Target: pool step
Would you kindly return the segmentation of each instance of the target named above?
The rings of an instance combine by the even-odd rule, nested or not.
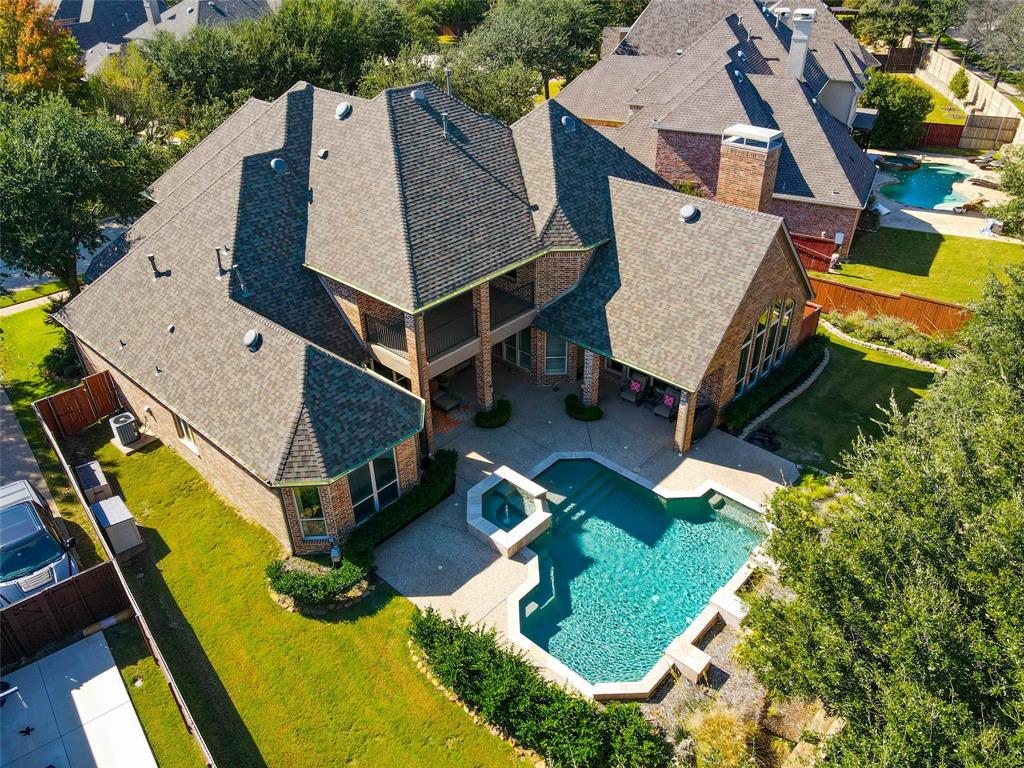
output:
[[[719,511],[726,507],[727,501],[721,494],[715,493],[709,497],[708,502],[712,509]]]
[[[576,495],[572,500],[572,516],[575,517],[581,510],[585,510],[587,506],[603,497],[608,495],[607,492],[609,486],[614,484],[617,478],[613,473],[602,474],[600,479],[587,486],[584,490]]]

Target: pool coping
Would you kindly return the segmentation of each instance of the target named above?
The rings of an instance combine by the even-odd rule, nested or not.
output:
[[[708,604],[679,636],[667,646],[659,659],[639,681],[627,681],[591,683],[523,634],[520,629],[519,602],[540,583],[539,556],[526,546],[521,551],[528,556],[526,579],[507,597],[507,635],[512,642],[543,660],[543,665],[582,694],[596,700],[648,699],[674,670],[695,683],[708,671],[712,659],[696,644],[719,619],[736,629],[748,611],[736,593],[746,584],[757,566],[770,565],[760,544],[729,580],[713,594]],[[533,467],[528,474],[535,477],[558,461],[569,459],[590,459],[600,464],[666,499],[691,498],[701,497],[712,491],[726,496],[763,515],[764,506],[709,479],[689,490],[669,489],[617,464],[594,451],[553,453]]]
[[[472,487],[467,494],[467,508],[466,515],[468,528],[473,535],[492,545],[504,556],[510,559],[551,526],[551,515],[547,508],[546,497],[547,490],[530,479],[502,464],[489,476]],[[540,510],[528,513],[525,519],[509,530],[502,529],[482,516],[482,495],[504,480],[539,502]]]

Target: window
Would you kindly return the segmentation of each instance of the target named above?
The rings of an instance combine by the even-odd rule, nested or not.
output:
[[[758,375],[762,376],[770,369],[775,351],[775,344],[778,337],[779,324],[781,320],[782,310],[782,301],[780,300],[773,304],[771,310],[767,340],[763,359],[760,365]]]
[[[178,438],[188,447],[194,452],[199,452],[192,427],[186,420],[174,414],[174,423]]]
[[[605,369],[613,373],[622,378],[624,378],[626,374],[626,367],[620,362],[610,358],[605,358]]]
[[[389,451],[355,470],[348,475],[349,489],[356,523],[359,524],[397,499],[400,494],[396,467],[393,451]]]
[[[748,364],[750,356],[750,351],[753,335],[753,330],[748,332],[741,348],[739,364],[736,379],[735,396],[739,395],[746,389],[747,381]]]
[[[509,337],[493,347],[495,354],[515,366],[529,370],[532,364],[530,329],[525,329]]]
[[[372,370],[402,387],[411,391],[411,380],[407,377],[372,358],[369,363]]]
[[[549,375],[558,375],[567,373],[567,345],[564,339],[547,333],[545,341],[545,373]]]
[[[780,364],[785,354],[790,329],[792,322],[792,317],[794,309],[794,299],[786,299],[785,308],[782,315],[779,341],[775,353],[774,365]]]
[[[298,514],[300,528],[303,539],[315,539],[324,538],[328,535],[319,486],[307,486],[293,489],[295,503]]]
[[[762,312],[757,321],[755,328],[755,332],[753,352],[750,367],[750,373],[749,382],[752,383],[758,378],[758,371],[764,349],[764,343],[767,330],[769,314],[769,310],[767,309]]]

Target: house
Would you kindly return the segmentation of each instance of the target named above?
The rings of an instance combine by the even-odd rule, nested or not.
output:
[[[108,56],[118,53],[125,42],[127,33],[141,26],[154,24],[168,7],[164,0],[55,0],[51,4],[54,20],[69,30],[84,52],[84,68],[86,76],[95,74]]]
[[[184,37],[198,26],[211,27],[260,17],[268,13],[280,4],[280,0],[181,0],[177,3],[161,11],[155,19],[151,18],[126,33],[125,37],[129,40],[142,40],[151,39],[158,30],[165,31],[179,38]],[[144,0],[148,3],[155,4],[156,0]]]
[[[860,129],[868,115],[857,109],[857,100],[864,87],[868,69],[878,63],[818,0],[811,0],[796,10],[749,0],[724,4],[702,0],[652,0],[628,31],[606,30],[603,49],[611,52],[562,90],[557,100],[671,182],[689,184],[706,196],[720,197],[720,149],[724,130],[734,123],[783,131],[784,138],[769,211],[784,218],[794,238],[830,239],[842,255],[847,254],[862,211],[870,194],[875,168],[850,135],[855,122]]]
[[[501,366],[540,386],[582,384],[585,401],[597,401],[600,376],[643,372],[682,393],[673,431],[680,452],[694,441],[697,408],[711,414],[777,365],[796,344],[804,303],[813,295],[782,220],[760,210],[778,160],[782,135],[772,131],[762,146],[731,143],[722,151],[727,185],[736,183],[733,205],[686,196],[556,102],[548,102],[509,128],[428,84],[389,89],[369,100],[298,84],[273,103],[251,100],[151,186],[156,203],[91,275],[90,285],[59,313],[89,370],[110,369],[124,400],[144,424],[195,466],[226,497],[297,553],[323,550],[416,483],[421,455],[435,450],[435,419],[446,404],[444,382],[457,371],[472,369],[476,408],[494,405],[494,368]],[[760,136],[759,129],[740,126],[735,132]]]

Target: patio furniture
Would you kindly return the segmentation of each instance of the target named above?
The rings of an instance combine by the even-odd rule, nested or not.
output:
[[[1002,235],[1002,223],[997,220],[992,218],[988,218],[984,227],[979,232],[980,234],[994,236]]]
[[[996,182],[985,178],[977,177],[969,178],[967,183],[989,189],[995,190],[999,189],[999,184]]]
[[[643,400],[646,391],[649,385],[649,381],[648,376],[632,374],[626,385],[621,388],[620,393],[620,397],[624,400],[638,406]]]
[[[444,413],[448,413],[461,405],[461,401],[458,397],[447,390],[440,389],[436,392],[432,393],[431,400],[432,404]]]
[[[960,206],[954,207],[953,212],[957,214],[962,214],[968,212],[976,212],[982,210],[986,202],[984,197],[979,196],[972,200],[964,203]]]
[[[679,390],[673,389],[666,389],[662,395],[659,403],[654,407],[654,414],[671,420],[677,413],[681,394]]]
[[[977,165],[985,165],[994,160],[995,150],[990,150],[982,155],[970,159],[970,162]]]

